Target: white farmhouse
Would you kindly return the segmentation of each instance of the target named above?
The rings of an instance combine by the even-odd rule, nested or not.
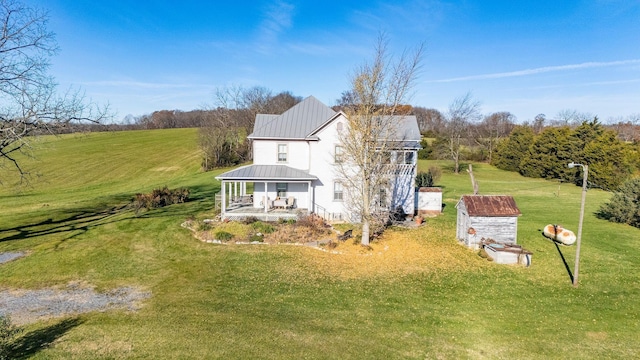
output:
[[[257,114],[253,133],[248,136],[253,145],[253,163],[222,174],[216,177],[222,184],[222,219],[240,219],[251,216],[266,220],[274,220],[282,218],[295,218],[299,212],[314,213],[328,220],[351,220],[352,216],[344,201],[348,195],[340,182],[335,169],[336,161],[341,161],[342,153],[338,133],[348,130],[346,115],[342,112],[336,112],[315,98],[310,96],[280,115]],[[414,181],[416,173],[417,151],[420,147],[420,134],[415,116],[395,116],[398,126],[397,139],[392,139],[397,146],[393,148],[389,157],[394,169],[391,194],[385,205],[394,209],[401,206],[406,213],[413,214],[415,199]],[[253,184],[253,194],[248,192]]]

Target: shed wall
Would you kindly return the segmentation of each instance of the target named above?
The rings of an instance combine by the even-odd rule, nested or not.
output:
[[[501,243],[505,243],[516,244],[517,236],[517,217],[470,217],[470,226],[474,228],[476,233],[473,237],[471,234],[468,243],[469,244],[479,244],[482,238],[488,239],[489,238]]]

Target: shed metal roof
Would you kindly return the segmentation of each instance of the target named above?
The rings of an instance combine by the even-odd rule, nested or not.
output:
[[[514,216],[520,216],[521,213],[512,196],[498,195],[466,195],[461,198],[460,202],[463,202],[469,216],[497,217]]]
[[[305,171],[293,168],[283,165],[248,165],[226,172],[215,177],[218,180],[253,181],[310,181],[317,180],[316,176],[312,175]]]

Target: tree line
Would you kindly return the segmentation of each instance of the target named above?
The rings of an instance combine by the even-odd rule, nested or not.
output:
[[[582,177],[580,168],[569,169],[566,164],[573,162],[589,165],[589,185],[611,191],[616,189],[640,168],[640,143],[622,141],[614,129],[604,127],[596,118],[590,121],[585,121],[577,127],[563,126],[546,127],[537,134],[531,126],[523,125],[516,126],[508,137],[499,142],[491,164],[501,169],[518,172],[524,176],[538,178],[557,179],[582,185]]]

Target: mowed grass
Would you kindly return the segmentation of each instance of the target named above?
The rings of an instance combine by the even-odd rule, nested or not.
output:
[[[637,358],[640,354],[640,282],[640,230],[595,219],[593,214],[611,194],[596,189],[588,192],[578,288],[572,288],[565,262],[573,269],[575,247],[557,247],[542,237],[539,230],[548,223],[558,223],[577,231],[580,202],[580,187],[526,178],[481,164],[473,164],[481,194],[513,194],[522,212],[518,228],[518,242],[534,253],[532,267],[496,265],[459,245],[455,239],[455,205],[461,195],[472,192],[468,174],[452,175],[449,162],[437,163],[445,169],[441,182],[446,207],[443,215],[414,230],[391,230],[367,252],[348,242],[337,247],[338,255],[300,246],[226,246],[201,243],[179,225],[188,217],[205,218],[212,215],[213,195],[219,188],[213,173],[200,173],[196,129],[91,134],[44,138],[36,154],[41,177],[20,192],[9,186],[0,189],[0,251],[27,251],[28,256],[0,266],[0,289],[64,288],[73,281],[105,291],[120,286],[133,286],[152,293],[138,312],[108,311],[45,320],[27,326],[14,354],[37,358],[266,358],[410,358]],[[138,214],[124,207],[136,192],[145,192],[162,186],[191,188],[194,201]],[[422,170],[434,163],[420,160]]]

